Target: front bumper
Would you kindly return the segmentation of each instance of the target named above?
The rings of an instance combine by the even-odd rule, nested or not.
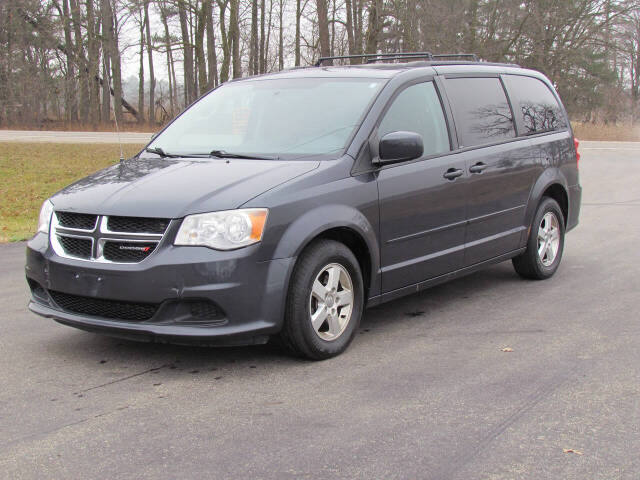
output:
[[[232,251],[217,251],[202,247],[181,247],[170,245],[160,245],[155,253],[139,263],[125,264],[100,263],[60,257],[50,248],[47,235],[37,234],[27,245],[26,275],[33,294],[28,308],[35,313],[78,328],[131,339],[172,343],[227,344],[233,345],[263,343],[282,326],[286,289],[294,260],[290,258],[262,261],[257,260],[258,245]],[[81,299],[116,302],[119,306],[133,304],[152,305],[158,307],[150,318],[128,319],[108,317],[79,311],[72,305],[55,303],[55,292]],[[218,313],[209,321],[191,316],[189,306],[199,302],[213,305]]]

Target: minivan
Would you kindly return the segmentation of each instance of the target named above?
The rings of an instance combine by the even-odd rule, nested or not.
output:
[[[161,131],[139,154],[67,186],[42,204],[37,234],[27,244],[26,276],[31,291],[30,310],[75,328],[138,340],[213,345],[261,344],[273,338],[295,355],[318,360],[340,355],[354,338],[363,310],[510,259],[518,274],[528,279],[547,279],[557,271],[562,257],[565,232],[577,226],[581,199],[577,146],[566,112],[550,80],[540,73],[513,65],[481,62],[474,57],[417,53],[359,55],[357,65],[333,66],[345,57],[323,58],[314,66],[230,81],[202,96]]]

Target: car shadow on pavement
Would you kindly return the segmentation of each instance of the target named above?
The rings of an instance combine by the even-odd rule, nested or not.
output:
[[[91,364],[100,365],[116,363],[132,369],[146,367],[150,370],[174,370],[192,373],[204,371],[215,371],[221,368],[233,365],[250,368],[260,365],[290,365],[311,364],[311,362],[290,357],[274,342],[265,345],[241,347],[217,347],[185,346],[157,343],[138,342],[78,331],[65,327],[64,333],[49,340],[44,348],[53,355]],[[473,303],[481,299],[486,302],[486,292],[501,292],[503,296],[507,290],[517,290],[524,281],[515,274],[509,263],[497,265],[463,278],[366,310],[355,341],[344,355],[354,354],[354,346],[369,350],[389,335],[414,337],[414,329],[419,328],[422,333],[450,320],[451,312],[461,302]],[[456,316],[462,330],[475,319]]]

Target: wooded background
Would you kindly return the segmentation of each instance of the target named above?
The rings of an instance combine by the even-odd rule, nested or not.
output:
[[[312,65],[320,56],[409,51],[430,51],[434,53],[471,52],[488,61],[512,62],[542,71],[550,77],[558,89],[574,121],[615,123],[637,121],[640,84],[640,0],[90,0],[0,0],[0,127],[17,126],[43,128],[53,124],[86,125],[96,128],[113,122],[157,125],[166,122],[203,93],[232,78],[280,70],[288,67]],[[123,79],[123,69],[131,73]]]

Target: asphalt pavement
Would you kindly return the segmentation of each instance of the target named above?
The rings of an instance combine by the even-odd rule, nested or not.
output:
[[[31,130],[27,131],[15,130],[4,130],[0,129],[0,142],[59,143],[122,143],[145,144],[151,139],[152,133],[120,132],[84,132],[62,131],[43,131]]]
[[[33,315],[26,310],[28,295],[23,272],[23,244],[0,245],[0,478],[49,478],[394,479],[639,479],[640,466],[640,144],[590,143],[583,145],[580,168],[584,193],[580,226],[568,234],[562,266],[551,280],[540,282],[520,280],[508,261],[462,279],[367,311],[354,343],[344,355],[318,364],[289,358],[272,346],[225,349],[193,348],[129,342],[82,332]]]

